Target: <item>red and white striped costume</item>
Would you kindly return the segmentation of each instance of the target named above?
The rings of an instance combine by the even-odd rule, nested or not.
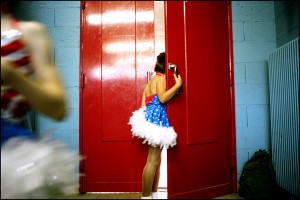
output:
[[[15,68],[28,78],[32,76],[34,72],[30,64],[30,58],[28,50],[21,40],[22,34],[18,27],[18,21],[14,19],[11,22],[11,29],[1,32],[1,58],[7,58],[15,64]],[[1,82],[1,118],[4,118],[14,123],[19,123],[23,121],[25,117],[27,112],[29,111],[31,107],[26,101],[24,97],[10,87],[5,85]]]

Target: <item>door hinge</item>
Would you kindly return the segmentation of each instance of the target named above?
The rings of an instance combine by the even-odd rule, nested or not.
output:
[[[83,90],[85,83],[85,75],[82,71],[80,78],[81,76],[80,85],[81,83],[81,87]]]
[[[82,1],[82,7],[81,5],[82,10],[85,10],[86,5],[86,1]]]
[[[83,162],[85,161],[81,160],[83,161],[80,161],[79,167],[79,171],[80,175],[84,175],[84,163]]]
[[[231,88],[234,84],[234,76],[232,75],[234,75],[232,70],[230,68],[230,70],[229,74],[230,72],[229,77],[229,84]]]
[[[236,155],[232,155],[232,170],[236,170]]]

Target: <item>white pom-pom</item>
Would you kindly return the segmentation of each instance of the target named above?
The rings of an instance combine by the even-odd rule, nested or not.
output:
[[[44,198],[48,199],[76,193],[78,186],[78,171],[79,156],[65,147],[61,142],[52,140],[46,138],[38,140],[30,140],[17,137],[11,139],[4,144],[1,148],[1,196],[4,198],[14,199],[23,198],[28,199],[33,198],[37,198],[41,199]]]

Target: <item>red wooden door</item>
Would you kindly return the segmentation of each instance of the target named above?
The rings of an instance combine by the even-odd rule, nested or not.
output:
[[[219,1],[165,1],[166,17],[166,49],[168,62],[177,64],[179,73],[184,81],[180,94],[168,104],[168,112],[170,121],[178,134],[178,141],[174,149],[168,150],[168,198],[211,198],[232,193],[236,190],[235,146],[234,111],[232,76],[231,32],[230,3]],[[173,85],[172,71],[167,73],[168,87]]]
[[[147,80],[146,74],[148,70],[152,70],[155,62],[154,47],[154,41],[153,2],[115,1],[83,1],[81,5],[81,68],[80,113],[80,153],[86,157],[80,164],[80,171],[84,174],[80,178],[80,192],[141,192],[141,178],[142,170],[147,158],[147,145],[141,145],[140,141],[132,139],[129,125],[127,124],[130,116],[134,110],[140,107],[142,90]]]

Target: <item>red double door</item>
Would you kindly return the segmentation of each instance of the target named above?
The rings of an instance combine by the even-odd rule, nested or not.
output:
[[[155,63],[156,56],[154,52],[155,44],[154,17],[154,1],[86,1],[81,3],[81,25],[80,72],[81,76],[80,87],[80,153],[86,157],[80,164],[80,170],[83,175],[80,179],[80,192],[141,192],[141,176],[147,155],[147,146],[142,144],[140,140],[132,138],[128,121],[133,111],[140,107],[142,90],[146,83],[148,70],[152,70]],[[177,96],[169,102],[167,107],[170,122],[178,134],[177,143],[175,147],[168,150],[167,170],[168,198],[212,198],[236,191],[235,144],[235,137],[232,60],[231,47],[231,22],[230,3],[218,1],[165,1],[165,35],[167,62],[177,64],[179,73],[183,79],[183,87]],[[173,83],[173,70],[167,70],[167,88],[171,87]]]

